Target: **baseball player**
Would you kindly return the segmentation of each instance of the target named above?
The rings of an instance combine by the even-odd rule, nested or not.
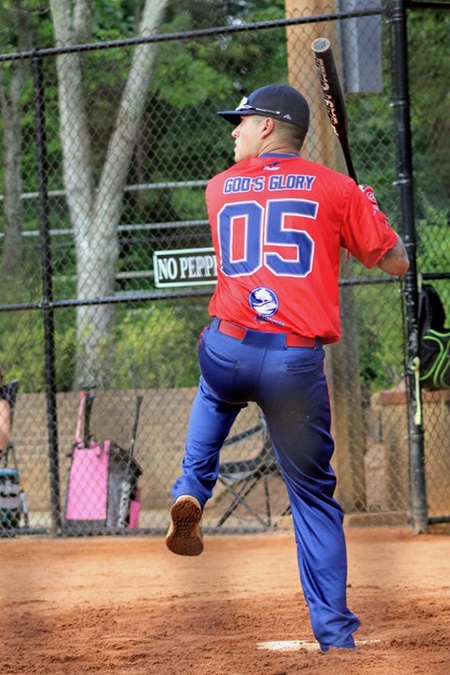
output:
[[[301,581],[315,636],[322,650],[355,647],[353,634],[361,622],[346,606],[347,561],[342,509],[333,497],[336,481],[330,462],[334,448],[331,430],[329,397],[323,368],[325,344],[337,341],[340,336],[338,281],[340,253],[342,247],[368,267],[376,266],[391,275],[405,275],[409,264],[404,244],[380,211],[370,188],[360,189],[349,177],[298,156],[309,125],[309,107],[303,95],[285,83],[259,87],[234,110],[217,113],[233,125],[235,165],[211,179],[205,193],[217,265],[218,283],[208,309],[213,320],[203,332],[198,347],[201,376],[188,427],[182,473],[172,487],[171,523],[165,542],[174,554],[196,556],[203,551],[201,524],[202,511],[218,479],[220,450],[239,412],[250,401],[256,402],[265,416],[277,460],[286,483],[291,506]]]

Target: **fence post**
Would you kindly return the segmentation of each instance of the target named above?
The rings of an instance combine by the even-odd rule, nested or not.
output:
[[[45,107],[42,56],[33,56],[34,95],[37,151],[38,192],[41,253],[42,299],[44,330],[45,374],[49,452],[50,496],[52,527],[54,534],[59,533],[61,526],[61,512],[59,486],[60,486],[59,473],[58,442],[55,365],[54,314],[52,304],[53,298],[52,269],[49,220],[49,206],[47,180],[48,172],[45,120]]]
[[[399,188],[402,231],[410,262],[410,267],[405,277],[406,319],[408,338],[407,342],[406,395],[407,404],[410,489],[410,505],[413,528],[416,533],[426,532],[428,528],[428,514],[426,496],[425,463],[421,392],[418,386],[418,367],[417,363],[418,343],[417,303],[418,299],[416,256],[417,245],[414,212],[414,202],[409,94],[407,28],[406,0],[393,0],[391,14],[394,41],[392,54],[393,96],[392,105],[394,112],[397,134],[398,167],[396,184]]]
[[[339,290],[342,322],[342,337],[339,342],[327,347],[325,366],[333,412],[332,434],[335,442],[334,464],[338,478],[336,493],[338,499],[345,511],[366,511],[367,505],[364,457],[367,451],[361,384],[359,374],[359,358],[354,287],[341,285]],[[289,84],[305,92],[306,83],[311,112],[311,121],[301,155],[346,174],[342,151],[332,130],[323,100],[318,78],[312,70],[311,45],[314,39],[326,34],[332,44],[338,68],[340,64],[339,35],[338,22],[329,22],[325,29],[322,22],[287,26]],[[317,14],[327,14],[330,0],[285,0],[286,18],[294,17],[296,12],[303,12],[306,4],[311,11]],[[341,278],[351,278],[353,262],[342,253],[340,265]],[[350,385],[344,383],[343,374],[350,379]]]

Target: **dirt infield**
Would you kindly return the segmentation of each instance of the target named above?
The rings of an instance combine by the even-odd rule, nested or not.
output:
[[[333,650],[326,655],[316,650],[297,576],[293,535],[289,532],[252,536],[207,538],[204,555],[191,560],[169,554],[161,538],[96,538],[57,540],[20,538],[0,541],[2,577],[0,675],[82,675],[89,673],[128,675],[289,675],[296,673],[346,675],[445,675],[450,672],[450,535],[436,533],[417,536],[404,529],[347,529],[349,557],[349,606],[362,618],[357,650]]]

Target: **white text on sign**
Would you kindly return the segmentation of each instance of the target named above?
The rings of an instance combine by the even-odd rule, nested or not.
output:
[[[216,260],[213,248],[202,248],[200,249],[187,249],[155,252],[153,255],[155,286],[159,288],[166,287],[215,284],[217,279]]]

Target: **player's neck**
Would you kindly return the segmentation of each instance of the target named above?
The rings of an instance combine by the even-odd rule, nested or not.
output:
[[[258,156],[261,156],[267,154],[273,154],[291,155],[298,156],[299,152],[296,148],[291,145],[283,143],[274,139],[273,141],[268,141],[261,149]]]

